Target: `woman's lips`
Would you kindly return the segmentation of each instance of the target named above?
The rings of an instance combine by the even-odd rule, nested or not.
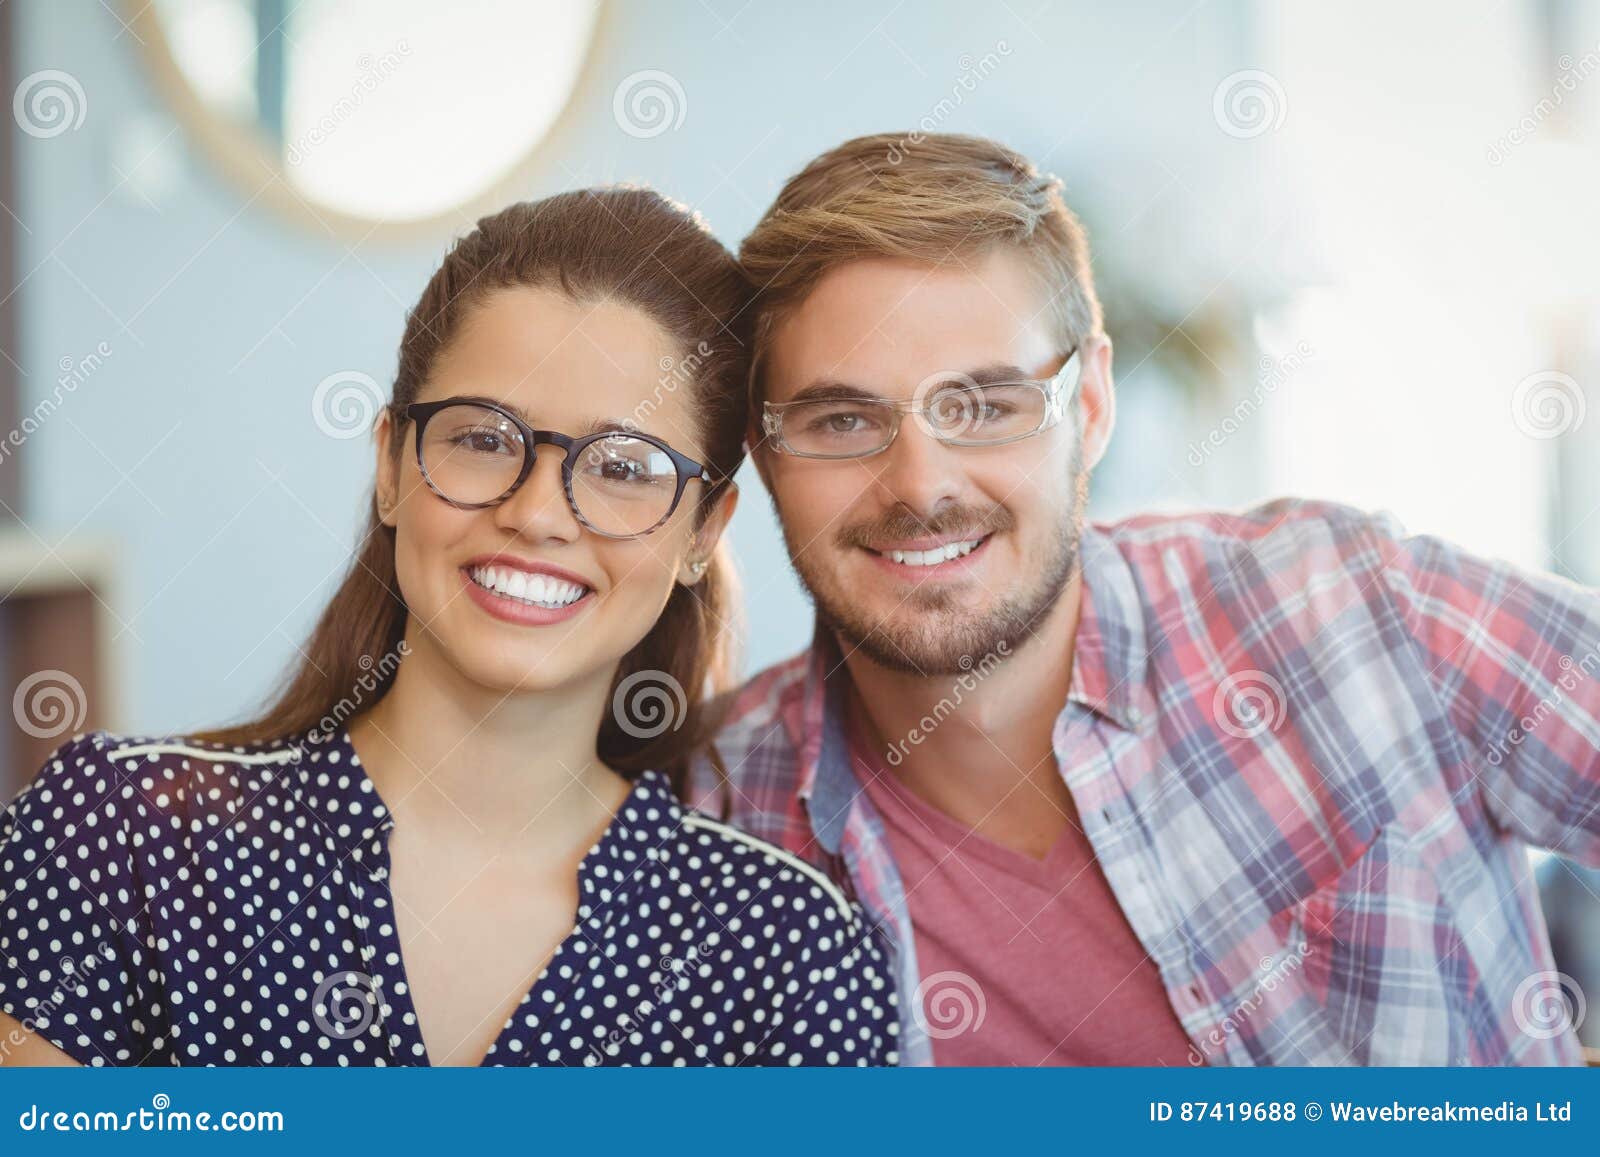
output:
[[[580,613],[591,601],[594,593],[592,589],[573,602],[562,607],[545,607],[532,604],[499,594],[482,586],[473,580],[465,568],[458,571],[471,599],[488,613],[506,622],[529,626],[547,625],[565,621]]]

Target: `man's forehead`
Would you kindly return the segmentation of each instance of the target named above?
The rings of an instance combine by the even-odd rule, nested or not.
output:
[[[881,393],[908,393],[931,373],[970,373],[999,365],[1035,368],[1057,356],[1053,314],[1044,307],[1043,294],[1016,257],[1012,268],[1000,260],[935,266],[908,262],[863,259],[829,272],[804,300],[788,311],[775,328],[766,357],[767,399],[779,400],[819,382],[846,382]]]

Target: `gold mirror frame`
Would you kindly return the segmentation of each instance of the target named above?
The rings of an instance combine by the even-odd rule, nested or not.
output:
[[[155,7],[143,0],[122,0],[122,21],[136,42],[152,83],[187,134],[211,160],[227,182],[250,201],[260,200],[287,222],[314,232],[326,232],[351,245],[376,239],[396,243],[432,241],[514,201],[526,199],[537,175],[558,151],[559,138],[571,130],[576,110],[600,99],[596,61],[610,36],[611,4],[598,0],[595,19],[574,81],[563,104],[547,130],[480,192],[438,213],[397,222],[359,216],[319,202],[294,187],[274,153],[254,128],[227,121],[204,102],[177,64]]]

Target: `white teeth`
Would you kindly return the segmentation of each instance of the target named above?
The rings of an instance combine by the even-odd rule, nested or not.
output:
[[[968,554],[983,541],[980,539],[953,543],[923,551],[911,551],[891,550],[882,553],[892,561],[904,565],[917,566],[933,566]]]
[[[469,573],[475,583],[500,595],[518,601],[547,608],[557,608],[569,605],[586,595],[589,587],[541,574],[532,574],[510,567],[473,567]]]

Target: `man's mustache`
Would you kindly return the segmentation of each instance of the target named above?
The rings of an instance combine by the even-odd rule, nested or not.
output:
[[[952,535],[967,539],[977,539],[995,532],[1011,529],[1015,520],[1003,506],[996,505],[985,510],[972,506],[952,503],[940,507],[926,517],[920,516],[903,505],[891,509],[879,518],[845,527],[839,532],[838,541],[841,546],[871,548],[873,543]]]

